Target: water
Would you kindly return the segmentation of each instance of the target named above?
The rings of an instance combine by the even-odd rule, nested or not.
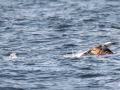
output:
[[[112,41],[120,42],[119,37],[120,39],[120,1],[118,0],[0,0],[0,90],[61,90],[119,90],[120,86],[120,45],[111,46],[110,49],[116,54],[102,56],[92,55],[88,55],[86,56],[81,54],[81,52],[86,50],[90,47],[98,44],[107,42]],[[17,58],[12,59],[8,58],[11,53],[16,53]],[[77,57],[72,56],[73,52],[76,56],[76,53],[80,51]],[[68,58],[63,56],[68,55]]]

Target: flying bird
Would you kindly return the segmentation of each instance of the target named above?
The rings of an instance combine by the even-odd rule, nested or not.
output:
[[[94,46],[85,51],[84,54],[86,55],[90,53],[97,55],[104,55],[109,54],[113,54],[113,52],[107,47],[111,45],[118,44],[115,42],[105,42],[107,43],[100,44],[96,46]]]

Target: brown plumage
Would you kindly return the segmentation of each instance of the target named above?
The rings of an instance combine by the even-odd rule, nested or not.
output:
[[[113,54],[113,52],[109,49],[108,49],[106,45],[102,44],[101,44],[97,46],[95,46],[91,48],[86,51],[85,52],[84,54],[92,53],[93,54],[100,55]]]

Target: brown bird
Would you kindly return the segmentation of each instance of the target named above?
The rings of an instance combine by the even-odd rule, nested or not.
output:
[[[92,53],[93,54],[100,55],[113,54],[113,52],[109,49],[108,48],[109,44],[110,45],[116,44],[116,42],[106,42],[108,43],[101,44],[97,46],[94,46],[84,52],[84,54]]]

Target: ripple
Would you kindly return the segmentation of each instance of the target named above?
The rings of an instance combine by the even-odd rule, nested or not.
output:
[[[62,24],[57,27],[58,28],[67,28],[73,26],[71,25],[66,24]],[[59,29],[59,31],[60,31],[60,30]],[[61,29],[61,31],[62,31],[62,30]]]
[[[73,44],[65,44],[62,46],[67,47],[74,47],[79,45]]]
[[[118,26],[112,25],[111,28],[120,29],[120,27]]]
[[[104,76],[105,75],[101,74],[97,73],[98,74],[87,74],[81,75],[81,78],[92,78]]]
[[[50,42],[52,41],[46,40],[33,40],[35,41],[30,41],[30,43],[43,43]]]
[[[1,90],[26,90],[22,88],[17,88],[11,87],[0,87]]]

